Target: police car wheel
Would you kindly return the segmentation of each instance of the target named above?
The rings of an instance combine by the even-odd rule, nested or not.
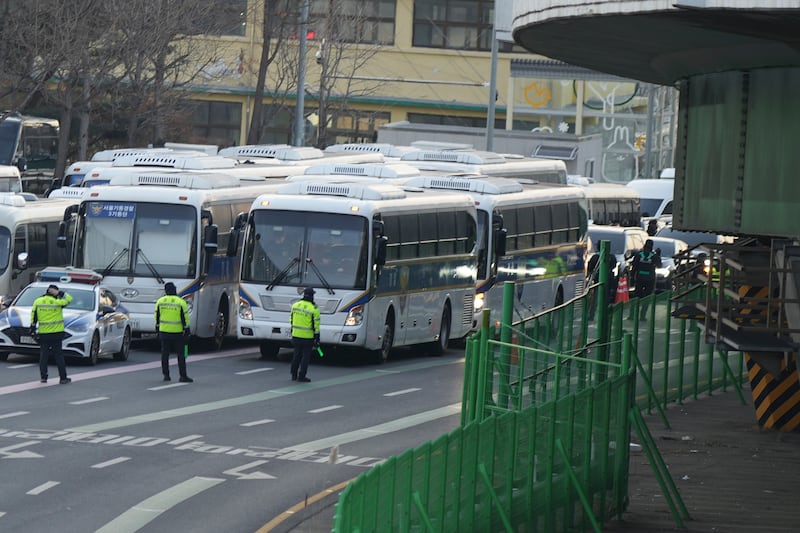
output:
[[[93,335],[89,350],[88,357],[88,364],[93,366],[96,365],[99,354],[100,344],[100,340],[98,332],[95,331]]]
[[[126,328],[125,333],[124,331],[122,342],[120,347],[120,351],[114,354],[114,360],[121,361],[125,361],[128,359],[131,339],[131,332],[129,328]]]

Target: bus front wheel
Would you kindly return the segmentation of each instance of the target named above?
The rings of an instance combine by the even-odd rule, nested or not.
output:
[[[262,359],[269,359],[276,358],[278,354],[280,347],[277,343],[266,341],[260,343],[259,348]]]
[[[388,359],[393,346],[394,334],[394,319],[391,313],[387,318],[384,325],[381,346],[374,354],[374,359],[376,364],[384,364]]]

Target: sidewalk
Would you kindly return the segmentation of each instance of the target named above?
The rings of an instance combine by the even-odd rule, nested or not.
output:
[[[690,515],[690,519],[684,521],[685,529],[678,529],[645,454],[640,451],[631,453],[629,485],[630,504],[621,521],[609,521],[603,531],[614,532],[752,533],[756,532],[775,533],[800,531],[800,433],[783,433],[758,429],[748,387],[744,393],[749,405],[742,405],[735,392],[730,391],[671,406],[666,413],[672,429],[665,429],[656,413],[644,417]],[[330,533],[339,490],[299,511],[271,531],[278,533]]]

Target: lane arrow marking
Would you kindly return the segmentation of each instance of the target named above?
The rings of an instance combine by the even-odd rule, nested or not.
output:
[[[244,471],[248,469],[257,467],[268,462],[267,460],[259,460],[237,467],[224,471],[223,474],[234,476],[241,480],[259,480],[276,479],[276,477],[261,471],[256,471],[245,473]]]

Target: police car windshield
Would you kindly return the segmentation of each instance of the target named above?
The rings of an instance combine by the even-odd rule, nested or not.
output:
[[[91,287],[79,287],[72,285],[60,288],[70,294],[74,300],[64,309],[68,310],[89,311],[94,309],[95,293]],[[46,293],[46,286],[28,286],[18,296],[13,305],[24,307],[32,307],[35,300]]]

